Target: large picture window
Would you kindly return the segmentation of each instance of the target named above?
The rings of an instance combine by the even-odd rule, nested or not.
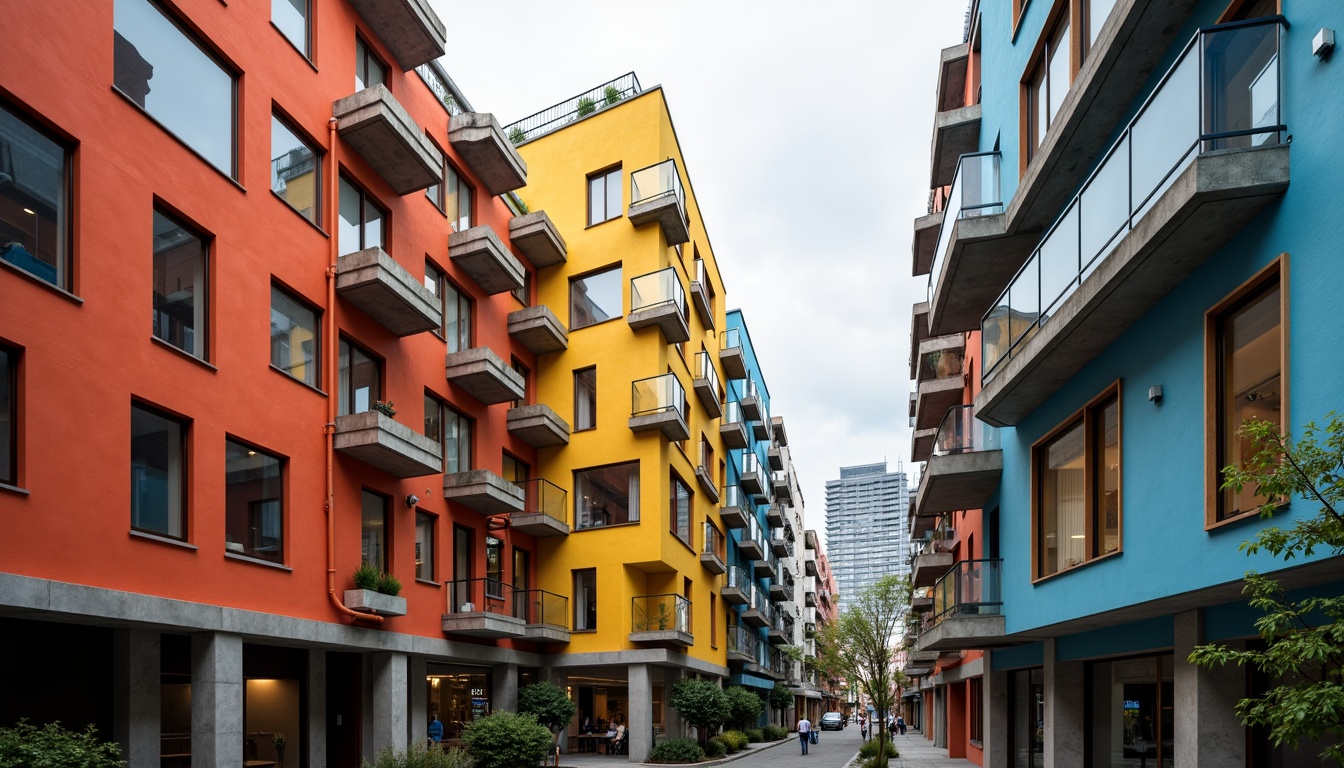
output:
[[[575,519],[579,529],[639,522],[639,462],[629,463],[575,471]]]
[[[621,317],[623,312],[621,270],[619,266],[570,280],[570,331],[608,320]]]
[[[187,497],[186,448],[187,422],[140,405],[131,406],[131,528],[177,539],[186,539],[186,501]]]
[[[319,331],[317,311],[274,285],[271,289],[270,340],[271,366],[313,387],[319,387]]]
[[[320,207],[321,173],[320,154],[306,141],[277,116],[273,114],[271,140],[271,189],[308,221],[320,226]],[[290,0],[276,0],[287,4]]]
[[[229,552],[278,563],[284,563],[283,534],[284,525],[282,459],[251,446],[230,439],[226,440],[225,463],[225,550]]]
[[[205,238],[156,209],[153,216],[153,335],[195,357],[203,359],[207,358],[206,331],[207,305],[206,279],[207,271],[207,248]]]
[[[143,109],[166,129],[227,175],[237,179],[236,142],[236,80],[233,74],[157,5],[149,0],[114,0],[114,87]]]
[[[1033,447],[1033,467],[1035,483],[1034,513],[1036,578],[1049,576],[1119,550],[1121,530],[1121,444],[1119,387],[1118,383]]]
[[[0,102],[0,259],[44,281],[67,290],[71,288],[68,271],[69,153],[65,146],[50,138]]]
[[[622,216],[622,174],[620,166],[616,168],[589,176],[587,181],[588,191],[588,225],[592,226]]]

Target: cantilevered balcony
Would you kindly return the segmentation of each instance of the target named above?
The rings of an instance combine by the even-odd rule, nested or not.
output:
[[[444,496],[448,501],[456,502],[487,516],[506,513],[523,512],[525,499],[523,489],[488,470],[470,470],[463,472],[445,474],[443,482]]]
[[[951,511],[982,508],[998,488],[1003,469],[1002,453],[997,429],[976,418],[976,405],[961,405],[947,411],[938,431],[931,457],[928,461],[915,503],[916,515],[921,518],[933,518]]]
[[[762,409],[762,419],[750,421],[753,434],[758,441],[769,441],[771,438],[772,423],[770,419],[768,409],[763,404]]]
[[[690,240],[683,185],[674,159],[669,160],[632,172],[630,176],[631,188],[630,203],[627,216],[633,225],[638,226],[656,222],[661,228],[669,246],[686,243]]]
[[[747,518],[748,526],[738,529],[736,538],[738,550],[743,558],[750,560],[758,560],[765,557],[765,546],[763,538],[763,531],[753,514]]]
[[[962,106],[965,100],[965,92],[969,69],[970,43],[963,43],[940,50],[939,72],[935,99],[936,111],[945,112]]]
[[[541,477],[514,483],[523,489],[524,496],[522,509],[510,515],[509,526],[512,530],[541,538],[567,536],[571,530],[567,521],[568,515],[567,491]]]
[[[336,451],[396,477],[405,478],[435,474],[442,471],[442,450],[437,442],[396,421],[391,417],[375,410],[361,413],[337,417],[333,446]]]
[[[702,566],[712,574],[723,574],[726,570],[726,546],[724,534],[710,522],[706,521],[703,525],[703,542],[700,555]]]
[[[344,299],[364,312],[393,334],[402,337],[439,328],[442,322],[441,302],[417,279],[380,248],[374,247],[339,257],[337,266],[336,291]]]
[[[448,238],[450,259],[456,264],[486,293],[491,295],[515,291],[524,285],[525,270],[489,225],[480,225],[458,232],[451,233]]]
[[[748,524],[748,519],[753,513],[751,499],[746,496],[738,486],[730,485],[724,489],[722,506],[720,508],[720,516],[725,526],[730,529],[746,528]]]
[[[922,587],[933,586],[954,564],[953,555],[949,552],[936,551],[931,545],[915,556],[912,571],[912,587]]]
[[[747,494],[756,496],[765,494],[765,487],[764,472],[759,459],[753,451],[747,451],[742,454],[742,464],[739,482],[742,488]]]
[[[935,427],[930,429],[916,430],[912,432],[912,444],[911,449],[912,461],[917,462],[926,461],[930,458],[935,437],[937,430]]]
[[[817,536],[815,530],[805,530],[805,548],[809,550],[815,550],[818,548],[817,541]]]
[[[718,373],[713,364],[713,357],[706,351],[696,352],[694,370],[693,387],[698,399],[711,419],[718,419],[723,415],[722,400],[722,388],[719,381]]]
[[[777,503],[769,506],[766,511],[767,517],[767,525],[773,528],[785,529],[786,523],[785,513],[782,505]]]
[[[785,528],[781,527],[772,527],[770,530],[770,536],[769,543],[771,551],[778,557],[785,557],[791,555],[789,543],[790,543],[786,537],[787,533]]]
[[[748,587],[748,600],[743,611],[740,615],[741,621],[750,626],[763,629],[769,625],[769,603],[765,591],[753,583]]]
[[[775,603],[786,602],[792,599],[793,593],[780,579],[772,580],[768,588],[768,596],[770,601]]]
[[[728,328],[721,335],[721,347],[719,352],[720,362],[726,378],[731,380],[742,379],[746,378],[745,354],[743,350],[741,332],[735,328]]]
[[[668,440],[679,441],[688,439],[690,434],[684,412],[685,402],[684,389],[675,374],[669,373],[632,382],[632,410],[628,425],[633,432],[660,431]]]
[[[739,400],[744,417],[749,421],[759,421],[762,417],[762,403],[757,385],[754,379],[748,376],[744,381],[741,387]]]
[[[333,116],[337,121],[337,130],[344,142],[357,152],[388,184],[397,194],[404,195],[443,182],[443,156],[385,86],[378,84],[333,102]]]
[[[630,282],[630,311],[627,317],[628,325],[635,330],[655,326],[660,329],[666,343],[681,343],[689,340],[688,311],[684,289],[675,268],[669,267],[658,271],[633,278]]]
[[[779,471],[783,469],[783,460],[781,450],[778,444],[772,444],[767,448],[767,462],[771,470],[775,471]]]
[[[520,590],[515,593],[515,605],[517,616],[525,621],[525,638],[534,641],[568,643],[571,638],[570,625],[569,598],[543,590]]]
[[[962,403],[966,383],[963,369],[964,357],[955,348],[930,352],[923,360],[916,390],[915,431],[936,427],[948,409]],[[936,346],[939,341],[948,337],[939,337],[924,341],[921,350]]]
[[[517,638],[526,636],[526,620],[516,615],[514,587],[496,579],[477,578],[445,582],[447,610],[442,617],[442,631],[448,634],[479,638]]]
[[[729,664],[735,666],[754,663],[758,653],[759,639],[754,631],[744,626],[738,625],[727,626],[727,660]]]
[[[933,607],[932,588],[922,588],[913,590],[911,600],[911,611],[917,613],[925,613],[931,611]]]
[[[777,605],[770,610],[770,624],[767,630],[767,641],[773,645],[787,645],[791,639],[785,629],[784,613]]]
[[[692,303],[705,328],[711,330],[715,329],[714,304],[714,294],[713,287],[709,280],[704,260],[696,258],[694,262],[694,276],[692,280],[690,290]]]
[[[772,434],[776,442],[781,446],[788,447],[788,442],[787,433],[785,429],[783,418],[779,416],[774,416],[771,418],[772,426]]]
[[[908,657],[901,668],[901,672],[908,678],[915,678],[927,676],[933,671],[933,663],[922,661],[917,661]],[[935,653],[935,661],[937,655]]]
[[[721,437],[726,448],[733,449],[743,449],[748,445],[748,426],[742,414],[740,405],[736,400],[727,402],[726,411],[720,423],[719,429]]]
[[[804,574],[809,577],[817,577],[818,573],[816,560],[812,557],[808,557],[804,559]]]
[[[784,503],[792,503],[793,499],[789,479],[788,472],[776,471],[771,473],[771,483],[772,491],[776,499]]]
[[[704,494],[712,503],[717,503],[720,498],[720,491],[713,477],[711,468],[702,464],[697,466],[695,472],[697,483]]]
[[[639,596],[632,598],[631,630],[629,637],[630,642],[662,644],[686,647],[694,643],[691,627],[691,603],[684,596],[673,594]]]
[[[509,313],[509,335],[516,339],[534,355],[543,355],[549,352],[557,352],[569,348],[569,330],[546,304],[539,304],[534,307],[526,307]]]
[[[817,594],[814,588],[807,588],[804,593],[804,604],[806,607],[813,608],[817,606]]]
[[[746,605],[750,600],[750,592],[751,584],[744,569],[739,566],[730,566],[727,570],[725,582],[720,591],[720,596],[725,603],[737,606]]]
[[[939,238],[939,231],[944,218],[944,212],[940,210],[914,219],[914,233],[912,245],[912,268],[913,276],[918,277],[926,275],[930,272]]]
[[[777,557],[770,551],[766,549],[762,558],[753,561],[753,572],[756,577],[773,580],[779,577],[779,562]]]
[[[545,211],[540,210],[513,217],[509,224],[509,235],[511,243],[536,269],[563,263],[567,260],[567,247],[565,241]]]
[[[981,321],[985,387],[977,398],[980,418],[997,425],[1016,425],[1162,299],[1289,186],[1289,152],[1280,115],[1279,65],[1281,21],[1277,17],[1252,23],[1204,28],[1191,42],[1086,183]]]
[[[542,448],[568,444],[570,436],[570,425],[559,416],[555,411],[545,404],[535,404],[515,407],[509,410],[507,417],[507,428],[509,432],[535,448]]]
[[[526,164],[506,136],[491,113],[466,112],[450,117],[448,140],[471,171],[481,182],[492,197],[526,186]]]
[[[523,399],[525,392],[525,382],[521,374],[508,365],[488,347],[477,347],[445,355],[446,379],[483,404],[489,405]]]
[[[952,651],[1001,647],[1021,643],[1020,639],[1006,639],[1001,586],[1002,559],[960,561],[938,580],[934,589],[932,625],[922,631],[916,641],[919,652]]]
[[[981,121],[981,104],[962,106],[958,104],[955,108],[936,113],[934,117],[934,128],[931,151],[931,166],[930,189],[950,185],[956,173],[957,162],[961,155],[976,152],[979,148]]]
[[[389,51],[404,72],[443,56],[446,39],[446,31],[444,25],[434,12],[428,0],[350,0],[350,4],[377,37]]]

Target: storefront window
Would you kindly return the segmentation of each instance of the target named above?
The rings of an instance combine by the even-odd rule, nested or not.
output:
[[[1042,668],[1011,671],[1009,694],[1011,729],[1009,743],[1011,765],[1015,768],[1043,768],[1044,764],[1044,672]]]
[[[1092,734],[1091,765],[1095,768],[1168,768],[1173,765],[1174,724],[1173,709],[1173,661],[1170,655],[1096,663],[1090,665],[1091,722],[1088,727]]]
[[[461,739],[463,729],[473,721],[492,712],[490,697],[492,686],[491,670],[487,668],[431,664],[426,680],[428,692],[428,720],[422,725],[427,729],[428,725],[436,716],[443,725],[443,739],[448,740]]]

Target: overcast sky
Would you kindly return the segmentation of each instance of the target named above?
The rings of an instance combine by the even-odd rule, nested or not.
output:
[[[911,277],[912,221],[926,210],[938,53],[962,40],[965,0],[704,1],[524,0],[496,3],[430,0],[449,31],[444,65],[476,110],[493,113],[502,126],[633,70],[643,86],[663,85],[696,196],[728,291],[727,307],[743,309],[770,393],[772,415],[783,416],[806,503],[806,526],[824,532],[825,481],[839,477],[839,467],[881,461],[909,463],[908,362],[911,306],[924,297],[925,280]]]

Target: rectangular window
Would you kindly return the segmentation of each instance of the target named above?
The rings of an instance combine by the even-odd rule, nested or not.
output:
[[[546,617],[539,612],[530,615],[536,615],[536,619],[530,618],[529,605],[537,596],[528,594],[531,589],[530,553],[526,550],[514,546],[512,572],[514,592],[518,596],[515,600],[514,616],[530,622]]]
[[[0,258],[34,276],[60,288],[70,290],[68,246],[70,196],[69,151],[65,145],[52,139],[0,102]]]
[[[114,0],[114,87],[209,162],[232,178],[237,178],[236,140],[236,79],[233,73],[152,0]]]
[[[363,564],[372,566],[384,572],[389,571],[389,563],[387,545],[389,540],[388,498],[364,489],[362,493],[362,530],[361,543]]]
[[[368,194],[345,177],[341,175],[340,182],[338,237],[339,254],[343,256],[373,247],[384,248],[384,222],[386,215]]]
[[[1205,418],[1216,428],[1209,451],[1208,484],[1211,501],[1205,523],[1210,525],[1255,512],[1269,500],[1258,493],[1257,485],[1245,485],[1239,494],[1230,489],[1220,489],[1223,468],[1233,465],[1240,466],[1254,455],[1257,449],[1254,443],[1238,434],[1241,425],[1250,418],[1274,422],[1280,433],[1285,428],[1283,414],[1286,409],[1283,357],[1286,308],[1281,280],[1281,260],[1277,262],[1210,311],[1206,317],[1207,333],[1213,354],[1208,356],[1213,369],[1206,371],[1208,414]]]
[[[530,369],[517,358],[512,356],[511,361],[511,369],[520,376],[523,382],[524,394],[522,398],[512,401],[510,407],[520,407],[527,404],[532,388],[530,373]]]
[[[597,385],[596,366],[574,371],[574,431],[588,430],[596,428]]]
[[[293,297],[278,287],[272,285],[270,330],[271,340],[271,365],[289,375],[315,388],[320,386],[318,373],[320,341],[317,311]]]
[[[530,477],[530,466],[508,453],[504,453],[502,459],[501,477],[505,480],[517,484],[525,483]]]
[[[387,68],[370,50],[363,40],[357,36],[356,40],[355,61],[355,91],[357,92],[376,85],[385,84],[387,77]]]
[[[1173,768],[1176,764],[1173,746],[1177,742],[1174,687],[1174,659],[1171,654],[1156,657],[1134,658],[1086,663],[1084,669],[1084,689],[1093,692],[1085,708],[1084,732],[1091,735],[1087,764],[1096,768],[1119,768],[1133,766],[1152,768]]]
[[[493,536],[486,536],[486,578],[485,587],[487,596],[497,599],[503,599],[503,541]]]
[[[637,461],[625,464],[575,471],[575,519],[579,529],[639,522],[639,465]]]
[[[570,280],[570,327],[571,331],[608,320],[621,317],[623,312],[623,288],[621,276],[621,267],[619,266]]]
[[[271,21],[297,49],[307,57],[311,57],[309,41],[309,27],[310,11],[308,0],[272,0]]]
[[[154,336],[202,360],[207,358],[207,297],[207,248],[204,238],[156,209],[153,215],[153,330]]]
[[[692,493],[689,487],[678,477],[674,474],[671,478],[670,508],[671,526],[672,533],[688,545],[691,543],[691,531],[690,526]]]
[[[274,192],[306,219],[320,227],[320,209],[321,171],[320,154],[308,142],[303,139],[278,116],[273,114],[271,137],[271,187]],[[291,0],[275,0],[276,2],[288,4]]]
[[[416,580],[435,581],[435,575],[434,538],[436,518],[432,514],[416,511],[416,535],[415,550]]]
[[[461,611],[463,605],[473,601],[474,597],[471,592],[471,582],[474,566],[473,561],[474,533],[470,529],[455,525],[453,531],[453,611]]]
[[[1051,30],[1027,81],[1027,107],[1028,135],[1026,159],[1029,163],[1053,121],[1070,87],[1072,71],[1069,45],[1070,13],[1066,5],[1061,12],[1055,26]]]
[[[592,226],[622,216],[622,172],[619,166],[613,169],[589,176],[587,181],[589,206],[588,225]]]
[[[225,551],[278,563],[284,563],[283,475],[281,459],[251,446],[226,438]]]
[[[443,208],[449,219],[450,228],[454,232],[461,232],[471,228],[473,204],[474,188],[462,179],[460,175],[451,165],[447,165],[445,169],[444,186],[445,190]]]
[[[375,403],[381,400],[381,362],[359,347],[342,338],[339,345],[338,400],[338,415],[344,416],[369,411]]]
[[[17,375],[18,351],[4,346],[0,346],[0,483],[14,486],[18,486],[17,460],[19,447],[17,433]]]
[[[445,462],[444,471],[447,475],[469,471],[472,467],[471,433],[473,424],[470,419],[434,397],[426,395],[424,407],[425,411],[425,423],[424,434],[443,445]]]
[[[572,572],[573,584],[574,607],[573,626],[575,631],[592,631],[597,629],[597,602],[595,569],[580,569]]]
[[[140,405],[131,405],[131,525],[132,529],[179,539],[186,540],[186,519],[187,479],[186,472],[187,422]]]
[[[1033,457],[1036,485],[1035,503],[1036,579],[1083,564],[1095,558],[1118,551],[1120,547],[1121,510],[1120,487],[1120,418],[1118,383],[1087,406],[1076,416],[1033,447]]]
[[[968,680],[969,690],[969,719],[968,728],[970,741],[981,745],[984,739],[983,728],[983,678],[975,677]]]
[[[443,321],[441,333],[447,343],[447,351],[451,353],[463,351],[471,348],[472,312],[472,300],[468,294],[454,285],[436,268],[427,264],[426,269],[425,285],[435,296],[439,297],[442,305]]]

